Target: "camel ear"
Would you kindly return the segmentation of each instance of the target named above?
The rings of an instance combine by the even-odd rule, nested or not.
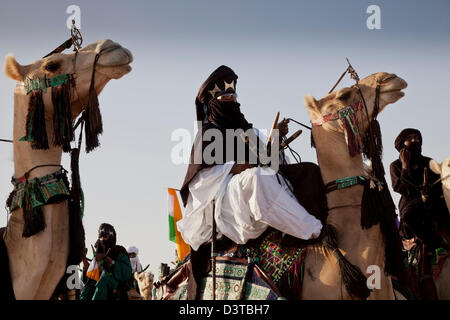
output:
[[[435,173],[439,175],[441,175],[442,170],[441,168],[441,164],[440,164],[436,161],[433,159],[431,161],[430,159],[429,165],[431,170]]]
[[[311,120],[313,120],[321,116],[317,100],[311,95],[308,95],[304,97],[304,104],[310,116]]]
[[[6,75],[10,78],[14,80],[21,81],[23,81],[28,72],[28,66],[23,66],[19,64],[16,60],[13,55],[9,54],[10,55],[7,55],[5,59],[4,70]]]
[[[314,111],[319,112],[317,101],[312,95],[306,95],[304,98],[304,104],[307,109]]]

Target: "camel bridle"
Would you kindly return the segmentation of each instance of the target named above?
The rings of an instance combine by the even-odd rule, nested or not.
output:
[[[370,117],[367,105],[366,100],[359,84],[359,78],[354,69],[350,65],[335,85],[330,92],[336,87],[346,73],[350,73],[351,77],[358,81],[353,87],[357,89],[360,100],[351,105],[338,109],[336,112],[324,115],[316,120],[312,121],[312,125],[318,127],[323,125],[328,122],[342,120],[350,115],[355,114],[364,108],[364,112],[368,125],[366,137],[370,138],[373,134],[371,131],[371,121],[375,120],[379,112],[379,106],[380,100],[379,98],[381,85],[386,82],[395,78],[396,76],[392,75],[383,79],[379,79],[375,78],[376,83],[375,94],[374,108],[372,113],[372,117]],[[379,187],[380,192],[383,188],[383,183],[374,176],[370,175],[361,175],[359,176],[353,176],[336,179],[325,184],[326,193],[351,187],[357,185],[363,185],[366,183],[370,183],[371,188]],[[351,204],[330,208],[329,210],[340,207],[355,206],[355,204]],[[353,133],[359,134],[358,129],[352,127]]]

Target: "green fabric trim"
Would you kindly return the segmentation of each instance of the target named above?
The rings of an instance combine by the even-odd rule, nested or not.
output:
[[[59,195],[70,196],[69,187],[65,182],[62,175],[66,175],[61,170],[43,177],[37,178],[17,184],[15,187],[16,191],[12,200],[11,207],[9,208],[11,212],[19,208],[23,208],[27,194],[31,200],[31,209],[43,206],[49,202],[54,197]],[[12,184],[15,184],[14,180]]]
[[[367,179],[365,177],[361,176],[350,176],[352,177],[348,177],[337,179],[336,182],[338,191],[340,189],[342,189],[346,188],[359,184],[360,179],[361,180],[364,181]]]
[[[35,91],[41,91],[45,93],[47,89],[47,88],[56,87],[63,84],[67,83],[69,80],[69,75],[67,74],[63,74],[50,78],[47,79],[45,75],[43,77],[39,78],[31,79],[27,78],[25,81],[25,87],[27,91],[27,96],[30,92]]]

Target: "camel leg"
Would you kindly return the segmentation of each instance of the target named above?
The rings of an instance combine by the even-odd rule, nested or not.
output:
[[[11,276],[16,299],[20,300],[41,299],[49,299],[64,273],[69,249],[69,227],[68,206],[66,201],[60,203],[44,206],[43,209],[46,225],[45,230],[29,238],[22,238],[23,222],[23,217],[22,210],[17,210],[13,212],[8,224],[5,242],[7,246],[10,264]]]

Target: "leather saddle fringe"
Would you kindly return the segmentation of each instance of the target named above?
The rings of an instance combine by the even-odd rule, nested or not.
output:
[[[36,183],[28,183],[25,187],[24,193],[23,216],[24,222],[24,226],[22,236],[27,238],[32,236],[44,230],[46,226],[42,209],[41,205],[33,208],[33,201],[32,197],[36,194],[40,193],[39,185]]]
[[[331,225],[327,224],[324,228],[324,232],[326,235],[323,241],[323,246],[331,251],[336,257],[338,261],[341,274],[342,280],[348,292],[351,296],[355,296],[363,300],[367,299],[371,292],[368,288],[366,283],[367,279],[360,269],[354,265],[349,262],[342,254],[338,248],[337,241],[337,230]]]

